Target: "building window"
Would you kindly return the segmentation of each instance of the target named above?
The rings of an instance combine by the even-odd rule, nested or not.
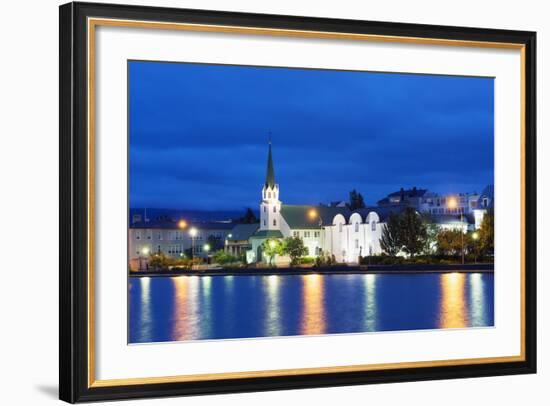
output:
[[[299,237],[299,231],[293,231],[293,236],[295,237]]]
[[[263,225],[266,226],[266,221],[264,218]]]
[[[355,248],[358,249],[359,247],[359,240],[357,239],[355,239]]]
[[[343,228],[342,225],[342,223],[340,223],[339,226],[339,232],[341,233]]]
[[[153,239],[152,238],[152,230],[147,230],[147,233],[146,238],[149,240]]]
[[[141,232],[142,231],[138,230],[135,235],[136,240],[140,240],[141,238]]]
[[[273,212],[276,213],[276,206],[273,207]]]
[[[320,232],[319,231],[315,231],[314,233],[314,237],[317,238],[321,237],[320,236]]]
[[[273,221],[273,226],[276,226],[277,225],[276,220],[275,218]]]
[[[157,238],[158,240],[162,240],[163,239],[162,232],[158,231],[160,232],[157,232]]]
[[[268,198],[271,199],[271,192],[268,193]]]
[[[355,232],[359,232],[359,223],[356,222],[355,225]]]
[[[371,223],[371,229],[372,231],[376,231],[376,223],[377,222],[373,221]]]

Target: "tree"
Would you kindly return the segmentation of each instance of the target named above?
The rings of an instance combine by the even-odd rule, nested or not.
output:
[[[258,219],[255,214],[251,208],[246,208],[245,212],[243,216],[235,220],[236,223],[245,224],[251,224],[258,223]]]
[[[349,194],[349,202],[347,205],[350,210],[355,210],[366,207],[362,195],[354,189]]]
[[[218,250],[212,256],[215,263],[222,265],[224,265],[237,262],[240,260],[235,256],[222,250]]]
[[[382,249],[387,255],[394,256],[401,250],[401,246],[399,237],[400,229],[400,223],[399,218],[396,214],[391,213],[385,226],[383,227],[381,236],[380,243]]]
[[[403,250],[412,257],[422,252],[426,244],[427,238],[427,228],[420,215],[415,209],[408,207],[401,213],[399,221],[400,225],[399,239]]]
[[[283,255],[283,245],[280,240],[276,239],[266,239],[262,244],[262,251],[265,256],[269,258],[269,265],[273,265],[273,260],[276,255]]]
[[[460,230],[453,229],[449,230],[442,230],[438,233],[437,238],[437,245],[439,253],[445,255],[457,255],[461,253],[462,249],[462,231]]]
[[[426,242],[422,252],[425,255],[430,255],[434,254],[437,248],[437,240],[440,230],[437,224],[433,221],[432,217],[428,214],[422,215],[422,220],[426,227]]]
[[[211,253],[212,252],[217,251],[223,248],[223,242],[220,237],[217,237],[213,235],[209,235],[207,239],[207,244],[209,244]]]
[[[296,265],[300,263],[300,258],[308,253],[308,249],[304,245],[303,240],[299,237],[287,237],[284,242],[283,253],[287,255],[291,258],[291,265]]]
[[[481,247],[481,251],[482,255],[489,255],[494,253],[494,214],[493,210],[489,210],[491,211],[486,212],[484,216],[480,227],[479,234],[479,242]]]

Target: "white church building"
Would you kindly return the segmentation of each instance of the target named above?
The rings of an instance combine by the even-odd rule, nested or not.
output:
[[[380,207],[364,208],[353,211],[344,206],[333,206],[285,205],[281,200],[280,189],[275,179],[272,151],[270,142],[269,147],[266,179],[261,192],[260,215],[260,222],[258,230],[250,237],[251,248],[247,253],[247,259],[248,263],[266,261],[262,256],[262,243],[269,239],[281,239],[293,236],[301,238],[308,251],[306,256],[315,257],[321,254],[333,256],[337,262],[357,263],[360,256],[381,254],[380,240],[386,220],[391,212],[398,214],[404,208],[392,207]],[[288,258],[281,257],[274,260],[279,263],[288,262]]]

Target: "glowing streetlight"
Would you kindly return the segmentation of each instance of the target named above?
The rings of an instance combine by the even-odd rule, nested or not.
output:
[[[313,220],[317,217],[318,213],[317,212],[315,209],[310,209],[308,212],[308,217],[312,220]]]
[[[478,240],[479,238],[479,234],[476,232],[475,231],[472,235],[472,239],[474,240]]]
[[[209,244],[204,244],[203,249],[207,254],[209,252],[211,248]]]
[[[178,227],[181,229],[185,229],[187,226],[187,222],[183,219],[181,219],[178,223]]]
[[[148,248],[147,246],[143,248],[142,252],[145,256],[149,255],[150,249],[149,251],[149,246]]]
[[[452,209],[456,209],[458,206],[458,202],[456,198],[454,197],[450,197],[452,198],[449,198],[447,203],[448,207],[448,208]]]
[[[189,231],[190,236],[194,238],[195,237],[196,237],[198,232],[196,228],[194,227],[192,227]]]
[[[276,242],[274,240],[270,240],[269,245],[271,249],[274,249],[276,245]]]

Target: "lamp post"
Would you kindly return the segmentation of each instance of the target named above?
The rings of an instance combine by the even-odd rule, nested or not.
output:
[[[143,269],[142,264],[142,258],[141,254],[143,254],[145,256],[149,255],[149,249],[146,245],[145,247],[143,247],[140,253],[139,258],[139,270],[141,270]]]
[[[192,250],[191,253],[191,259],[194,259],[194,250],[195,250],[194,246],[195,238],[197,234],[197,229],[194,227],[192,227],[189,231],[189,233],[191,237]]]
[[[463,219],[463,215],[462,210],[461,212],[459,208],[460,213],[461,229],[460,227],[461,239],[461,259],[463,266],[465,262],[464,247],[464,231],[462,228]],[[458,208],[458,203],[457,199],[453,197],[453,198],[449,199],[448,203],[448,207],[452,209]]]
[[[474,258],[474,263],[477,263],[477,240],[479,239],[479,235],[478,232],[474,232],[473,234],[472,232],[472,239],[473,239],[475,244],[476,244]]]

